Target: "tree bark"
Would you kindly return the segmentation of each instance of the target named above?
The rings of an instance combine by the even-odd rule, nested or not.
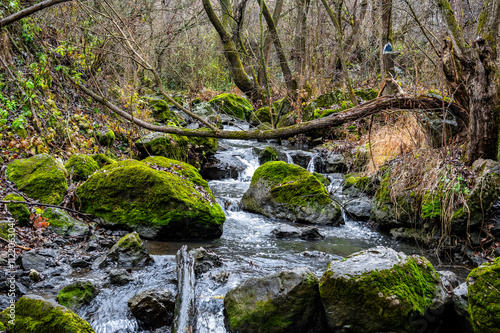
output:
[[[393,8],[392,0],[379,0],[380,2],[381,23],[380,30],[380,65],[381,69],[380,73],[382,82],[393,67],[394,68],[393,60],[391,65],[391,60],[390,55],[383,52],[385,46],[389,41],[392,45],[392,6]]]
[[[263,94],[260,88],[250,78],[246,72],[241,61],[238,50],[236,48],[230,36],[218,18],[213,9],[210,0],[202,0],[204,8],[212,24],[218,33],[223,46],[225,56],[228,61],[231,74],[237,87],[250,98],[253,102],[265,100]]]
[[[34,5],[27,8],[4,18],[0,19],[0,28],[7,26],[23,18],[31,15],[46,8],[62,3],[71,1],[73,0],[46,0]]]

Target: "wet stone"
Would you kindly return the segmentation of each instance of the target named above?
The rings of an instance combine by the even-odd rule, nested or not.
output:
[[[134,279],[131,273],[124,269],[113,269],[109,271],[109,273],[110,283],[114,285],[125,285],[134,280]]]

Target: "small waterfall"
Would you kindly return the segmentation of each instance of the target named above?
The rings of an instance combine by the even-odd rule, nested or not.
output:
[[[294,164],[293,160],[291,156],[288,152],[284,152],[287,158],[287,163],[290,164]]]
[[[308,164],[307,169],[309,172],[314,173],[315,171],[315,160],[318,155],[319,154],[313,154],[311,157],[311,158]]]

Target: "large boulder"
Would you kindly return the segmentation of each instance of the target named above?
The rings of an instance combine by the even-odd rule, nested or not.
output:
[[[19,190],[25,192],[29,197],[47,204],[59,204],[67,192],[68,186],[66,180],[67,171],[61,161],[47,154],[40,154],[29,158],[15,160],[7,165],[7,176],[9,180],[15,183]]]
[[[74,181],[85,181],[92,174],[99,169],[99,165],[91,156],[82,154],[73,154],[68,160],[65,165],[66,170],[71,174]]]
[[[49,207],[44,210],[41,217],[47,218],[49,223],[49,228],[57,234],[61,236],[66,236],[82,238],[90,233],[90,229],[87,223],[76,219],[70,216],[66,211],[56,208]]]
[[[173,321],[175,304],[175,298],[173,294],[169,289],[161,288],[155,288],[140,292],[131,298],[128,302],[129,307],[134,317],[138,319],[144,328],[157,328],[169,325],[171,325]]]
[[[115,262],[120,266],[127,267],[139,267],[144,266],[150,262],[151,260],[142,240],[140,238],[137,232],[133,232],[122,237],[110,250],[107,255],[109,260]]]
[[[136,231],[143,237],[151,239],[211,239],[220,237],[225,217],[222,209],[217,203],[205,180],[203,180],[195,168],[185,163],[160,157],[150,157],[142,162],[131,160],[121,161],[105,167],[94,174],[78,188],[76,192],[81,201],[81,210],[98,218],[104,224]]]
[[[227,93],[223,93],[215,97],[208,102],[211,107],[217,111],[244,120],[250,118],[250,115],[253,110],[253,108],[249,101],[244,98],[238,96],[234,94]]]
[[[25,295],[15,303],[15,310],[9,307],[0,313],[0,322],[5,323],[10,332],[23,333],[39,332],[56,333],[95,333],[89,324],[72,311],[63,306],[58,304],[53,301],[46,300],[42,297],[33,295]]]
[[[316,332],[320,330],[324,320],[318,289],[318,281],[314,273],[304,267],[288,271],[284,271],[259,278],[250,278],[227,293],[224,299],[225,319],[228,330],[232,332],[272,333],[281,332]]]
[[[314,175],[303,168],[296,165],[292,165],[279,161],[266,163],[258,168],[253,175],[250,187],[242,198],[242,204],[244,209],[271,217],[284,218],[292,221],[319,224],[338,224],[343,223],[340,208],[329,196],[325,187]]]
[[[91,301],[97,294],[97,290],[93,283],[89,281],[85,282],[81,281],[78,281],[67,285],[60,290],[57,296],[58,303],[74,311],[75,311],[85,304],[89,304]]]
[[[415,256],[408,256],[401,252],[397,252],[389,248],[380,246],[353,254],[342,260],[332,261],[320,280],[320,291],[321,299],[325,309],[328,326],[332,330],[338,330],[350,326],[349,332],[418,332],[417,327],[412,325],[410,317],[416,313],[423,315],[431,306],[440,286],[438,276],[431,263],[426,258]]]
[[[141,138],[134,143],[138,150],[140,158],[145,158],[149,156],[161,156],[177,160],[187,161],[189,146],[189,141],[186,137],[173,134],[159,133],[152,133]]]
[[[469,310],[472,324],[476,333],[500,333],[500,258],[496,258],[494,262],[490,263],[486,263],[471,271],[467,278]]]

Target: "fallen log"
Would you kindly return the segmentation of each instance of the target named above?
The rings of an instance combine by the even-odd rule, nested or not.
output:
[[[195,284],[194,263],[194,259],[187,250],[187,246],[183,245],[176,255],[177,267],[178,289],[178,294],[176,299],[174,319],[172,333],[193,333],[196,322],[195,295]]]

